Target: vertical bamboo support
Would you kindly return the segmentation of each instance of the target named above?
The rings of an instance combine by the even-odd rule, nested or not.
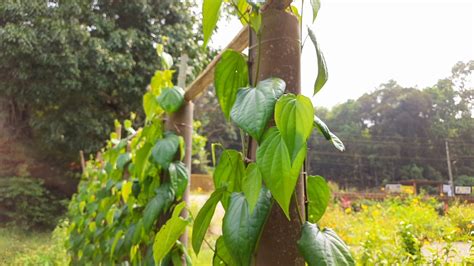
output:
[[[252,80],[260,81],[270,77],[275,77],[282,78],[286,83],[286,93],[301,94],[300,66],[301,48],[301,39],[298,19],[292,14],[270,6],[262,13],[262,27],[260,45],[259,49],[255,36],[251,36],[250,52],[252,75]],[[290,208],[290,222],[286,217],[280,207],[276,204],[273,205],[270,215],[261,237],[255,260],[256,265],[269,265],[273,266],[278,265],[305,265],[304,259],[302,258],[297,249],[297,242],[301,233],[301,225],[298,218],[298,207],[299,206],[301,213],[304,213],[304,186],[303,177],[301,174],[296,186],[297,205],[293,199]],[[260,63],[258,77],[256,72],[259,56],[260,58]],[[262,52],[258,57],[258,51]],[[255,158],[253,153],[251,158]]]
[[[183,199],[189,206],[190,184],[191,180],[192,150],[193,118],[193,114],[194,104],[190,101],[184,103],[180,110],[170,116],[166,124],[166,129],[174,132],[184,138],[185,146],[184,164],[186,165],[187,172],[189,179],[188,185],[183,195]],[[187,245],[187,240],[188,236],[187,231],[181,236],[180,240],[186,248]],[[186,218],[188,217],[188,212],[184,209],[181,215]]]
[[[188,206],[189,204],[192,160],[192,145],[193,123],[193,116],[194,104],[190,101],[185,101],[182,107],[176,112],[169,117],[165,125],[166,130],[173,131],[178,135],[183,137],[185,145],[184,163],[186,167],[189,180],[188,185],[183,195],[182,200],[186,202]],[[187,54],[183,54],[180,59],[178,82],[178,86],[184,88],[186,84],[187,63],[188,59]],[[188,234],[186,229],[185,233],[180,238],[181,243],[186,247],[187,247]],[[186,209],[184,209],[181,215],[186,218],[188,217],[188,213]]]

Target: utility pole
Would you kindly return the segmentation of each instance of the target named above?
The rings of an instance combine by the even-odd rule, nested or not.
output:
[[[452,171],[451,166],[451,162],[450,158],[449,147],[448,141],[446,138],[445,143],[446,155],[448,170],[449,179],[449,183],[451,191],[451,196],[454,196],[455,193],[454,186]]]

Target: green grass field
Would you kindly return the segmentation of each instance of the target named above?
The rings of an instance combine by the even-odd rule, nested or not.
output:
[[[389,264],[405,264],[407,257],[406,246],[411,245],[418,251],[422,264],[444,265],[446,261],[468,265],[474,262],[474,251],[471,244],[474,239],[470,232],[474,229],[474,205],[458,203],[454,204],[444,213],[440,212],[439,203],[432,200],[425,200],[419,197],[402,200],[395,198],[380,202],[366,201],[354,202],[351,207],[343,208],[338,204],[331,204],[319,226],[333,228],[350,246],[355,258],[360,265]],[[0,265],[67,265],[67,254],[63,244],[67,236],[65,227],[59,226],[51,233],[30,231],[26,232],[12,226],[0,228]],[[206,238],[208,243],[203,243],[199,256],[195,255],[193,251],[189,251],[193,264],[199,266],[212,265],[213,252],[211,248],[220,234],[223,210],[218,207]],[[190,208],[192,216],[196,216],[199,209],[206,200],[207,195],[194,195]],[[188,235],[192,235],[191,229]]]

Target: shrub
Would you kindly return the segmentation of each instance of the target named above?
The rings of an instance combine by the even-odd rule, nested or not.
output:
[[[462,204],[457,202],[452,206],[450,206],[448,210],[447,215],[451,222],[456,228],[454,229],[457,231],[458,235],[461,239],[467,239],[470,237],[470,233],[474,230],[474,204]]]
[[[5,178],[0,178],[0,222],[5,223],[11,223],[17,226],[28,229],[32,227],[43,228],[54,228],[60,216],[64,213],[66,205],[64,201],[55,196],[48,190],[44,186],[41,180],[25,177],[7,177]]]

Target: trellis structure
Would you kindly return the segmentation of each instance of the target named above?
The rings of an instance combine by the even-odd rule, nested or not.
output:
[[[300,66],[301,48],[300,26],[297,18],[284,10],[288,6],[285,1],[273,1],[262,14],[262,25],[265,29],[258,44],[255,34],[248,26],[243,28],[225,48],[211,62],[203,71],[185,90],[185,102],[180,110],[173,114],[167,122],[167,129],[173,131],[184,138],[186,146],[186,152],[184,161],[190,175],[191,163],[192,132],[193,112],[193,100],[197,99],[214,81],[214,70],[224,51],[230,49],[240,52],[249,47],[249,73],[251,82],[263,80],[270,77],[278,76],[286,82],[287,86],[286,93],[301,94]],[[300,236],[301,226],[298,220],[299,213],[305,213],[305,190],[304,179],[301,174],[296,187],[297,205],[293,202],[290,208],[290,220],[288,220],[282,210],[276,205],[272,207],[271,213],[262,235],[255,259],[256,265],[304,265],[305,261],[298,252],[296,243]],[[257,145],[255,141],[250,140],[247,158],[255,161]],[[257,75],[252,63],[256,61],[258,45],[260,51],[264,51],[260,58],[260,69]],[[184,199],[189,201],[189,185]],[[182,243],[187,243],[187,233],[181,239]]]

